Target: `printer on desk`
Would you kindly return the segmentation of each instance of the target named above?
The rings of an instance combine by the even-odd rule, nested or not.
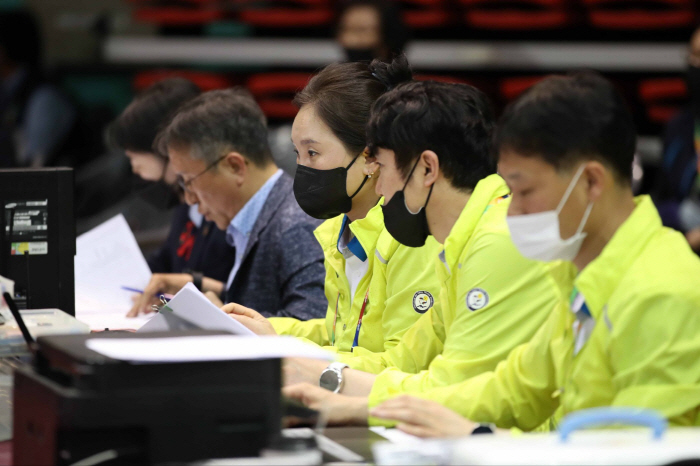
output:
[[[107,357],[88,348],[86,343],[93,338],[141,339],[162,338],[164,333],[110,333],[105,334],[50,336],[38,338],[34,364],[15,373],[14,402],[14,465],[72,464],[90,458],[93,464],[108,460],[110,464],[179,463],[209,458],[257,456],[259,451],[278,439],[281,428],[281,359],[201,361],[197,362],[131,363]],[[189,330],[168,333],[168,337],[189,336],[229,335],[221,331]]]

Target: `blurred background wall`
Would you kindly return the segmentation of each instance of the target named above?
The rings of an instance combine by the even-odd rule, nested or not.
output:
[[[205,90],[238,85],[250,88],[270,120],[272,142],[281,165],[288,164],[293,171],[294,157],[288,142],[288,129],[295,112],[290,99],[315,70],[333,61],[383,55],[403,45],[418,78],[470,83],[488,93],[498,111],[544,75],[584,68],[597,69],[615,82],[626,97],[635,117],[640,138],[635,184],[638,193],[653,190],[664,159],[664,127],[690,103],[686,83],[690,37],[700,21],[700,0],[390,0],[389,16],[365,11],[341,20],[349,5],[331,0],[0,0],[0,11],[29,10],[39,22],[43,42],[42,73],[69,100],[77,115],[72,143],[60,156],[43,163],[73,165],[76,169],[79,228],[81,232],[117,211],[133,208],[129,200],[133,192],[128,162],[122,154],[111,154],[101,138],[104,128],[128,103],[137,92],[167,76],[186,76]],[[135,230],[152,231],[164,222],[155,212],[129,218]],[[358,2],[368,8],[388,2]],[[382,45],[370,44],[378,33]]]

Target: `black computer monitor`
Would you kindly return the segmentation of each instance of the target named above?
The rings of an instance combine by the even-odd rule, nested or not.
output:
[[[75,314],[74,259],[76,249],[76,234],[74,212],[74,185],[73,170],[69,168],[44,168],[40,169],[0,169],[0,274],[15,281],[15,293],[18,303],[27,309],[58,308],[71,315]]]

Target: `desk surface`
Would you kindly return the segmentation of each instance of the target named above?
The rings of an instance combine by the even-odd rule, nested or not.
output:
[[[364,427],[340,427],[336,428],[328,428],[324,431],[324,435],[361,456],[368,462],[372,462],[372,455],[371,448],[374,443],[378,441],[386,441],[386,439]],[[0,442],[0,466],[12,466],[12,441]],[[334,459],[329,461],[338,461]]]
[[[372,445],[379,441],[387,441],[387,439],[372,431],[365,427],[332,427],[324,430],[324,435],[332,440],[363,457],[368,462],[373,461],[372,450]]]

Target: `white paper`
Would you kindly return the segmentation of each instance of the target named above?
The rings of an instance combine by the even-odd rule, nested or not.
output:
[[[393,443],[400,444],[413,444],[422,442],[424,439],[404,432],[396,428],[388,428],[381,426],[376,426],[368,428],[372,431],[383,437]]]
[[[135,338],[114,339],[100,338],[89,339],[86,344],[88,348],[110,358],[133,362],[157,362],[161,363],[227,360],[252,360],[291,357],[297,357],[327,360],[333,360],[336,356],[331,352],[289,336],[272,336],[258,337],[234,335],[214,335],[210,336],[199,336],[148,338],[139,339]]]
[[[120,214],[78,237],[76,241],[77,250],[75,260],[76,317],[89,325],[93,329],[118,328],[137,329],[152,316],[146,316],[132,319],[124,317],[133,305],[132,297],[135,293],[121,288],[126,287],[143,290],[150,280],[151,273],[148,265],[123,215]]]
[[[202,329],[226,331],[238,335],[256,336],[253,332],[223,311],[206,298],[192,283],[188,283],[168,302],[168,307],[178,316]],[[138,330],[142,332],[168,331],[168,327],[161,315],[156,317]]]

